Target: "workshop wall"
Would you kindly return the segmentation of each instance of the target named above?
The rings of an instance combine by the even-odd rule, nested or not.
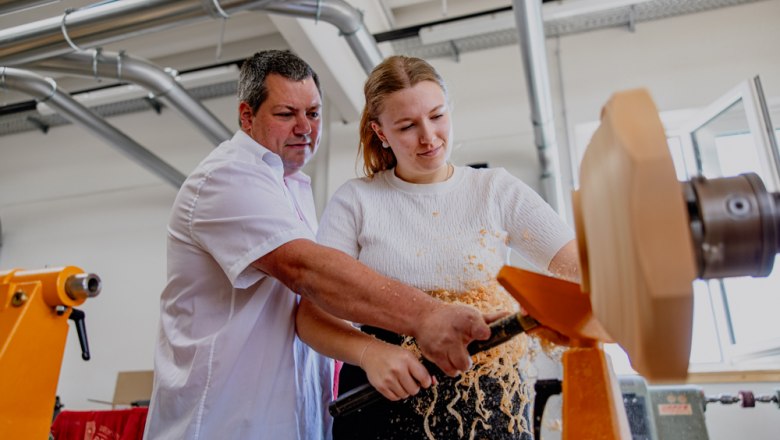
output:
[[[77,125],[53,127],[46,135],[37,131],[0,137],[0,215],[3,225],[3,245],[0,249],[0,267],[29,269],[73,265],[100,275],[104,289],[98,297],[88,300],[80,307],[85,313],[92,358],[89,362],[82,361],[76,331],[69,331],[59,384],[58,393],[67,409],[102,408],[88,399],[111,401],[118,371],[151,369],[154,344],[157,333],[159,297],[165,282],[165,226],[177,190]],[[204,137],[177,113],[165,108],[160,116],[151,111],[110,118],[109,122],[184,173],[188,172],[213,148]],[[229,127],[235,127],[236,101],[232,97],[208,102],[208,106]]]

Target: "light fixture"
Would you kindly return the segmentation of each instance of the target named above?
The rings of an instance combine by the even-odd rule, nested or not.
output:
[[[48,4],[59,2],[61,0],[0,0],[0,15],[3,15],[21,11],[26,9],[30,9],[34,7],[42,6]]]
[[[426,45],[451,41],[481,35],[488,33],[515,29],[516,23],[513,10],[502,11],[424,27],[420,28],[418,34],[422,44]],[[559,2],[545,2],[542,7],[543,22],[548,22],[623,8],[657,0],[567,0]]]
[[[88,92],[76,93],[72,95],[74,99],[88,108],[92,108],[101,105],[142,98],[152,95],[149,90],[134,84],[127,84],[110,87]],[[238,80],[238,67],[234,64],[230,64],[176,75],[178,81],[186,90],[219,83]],[[42,115],[46,116],[58,113],[44,102],[39,102],[36,110]]]
[[[548,2],[543,4],[542,11],[543,21],[549,21],[572,18],[578,16],[603,12],[637,5],[656,0],[568,0],[559,2]]]
[[[432,44],[450,41],[484,34],[490,32],[494,32],[515,28],[515,19],[511,10],[460,20],[424,27],[419,30],[419,38],[423,44]]]

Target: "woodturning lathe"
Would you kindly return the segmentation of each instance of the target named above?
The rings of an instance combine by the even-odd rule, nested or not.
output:
[[[580,174],[581,186],[573,195],[577,240],[580,253],[581,285],[571,283],[507,266],[499,274],[499,281],[536,320],[570,338],[572,347],[564,354],[563,401],[563,439],[631,439],[617,383],[601,342],[617,341],[627,353],[633,368],[648,380],[683,381],[687,375],[691,341],[694,279],[768,275],[780,246],[780,194],[768,192],[758,175],[750,173],[734,177],[711,179],[697,177],[688,182],[678,182],[656,107],[646,90],[639,89],[616,93],[602,110],[601,123],[584,154]],[[579,309],[579,319],[560,319],[560,309]]]
[[[0,438],[13,439],[48,439],[55,403],[55,397],[68,328],[68,320],[74,320],[79,334],[83,359],[88,360],[90,356],[85,332],[83,312],[73,308],[100,293],[101,281],[97,275],[85,273],[76,266],[36,270],[18,270],[0,271],[0,360]]]

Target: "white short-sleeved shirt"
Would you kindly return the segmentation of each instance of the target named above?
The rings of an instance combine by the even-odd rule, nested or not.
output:
[[[573,232],[550,206],[528,186],[502,168],[484,169],[456,167],[453,176],[444,182],[432,184],[412,184],[399,179],[392,170],[377,173],[374,177],[350,180],[338,189],[325,209],[319,227],[318,242],[342,250],[382,274],[427,291],[442,290],[465,292],[494,279],[502,266],[509,263],[509,252],[512,248],[540,271],[545,271],[555,254],[574,237]]]
[[[175,201],[168,228],[168,281],[161,298],[161,322],[155,357],[155,383],[146,429],[147,439],[292,439],[305,440],[330,438],[331,420],[326,406],[332,397],[332,361],[316,353],[295,336],[295,313],[298,297],[281,283],[251,266],[254,261],[283,244],[295,239],[315,239],[316,217],[309,178],[299,172],[285,178],[280,157],[257,143],[241,130],[232,139],[219,145],[186,180]]]

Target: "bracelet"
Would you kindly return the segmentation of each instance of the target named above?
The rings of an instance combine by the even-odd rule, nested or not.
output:
[[[362,363],[363,363],[363,359],[368,347],[376,340],[372,337],[365,345],[362,350],[359,359],[358,367],[363,368]]]

